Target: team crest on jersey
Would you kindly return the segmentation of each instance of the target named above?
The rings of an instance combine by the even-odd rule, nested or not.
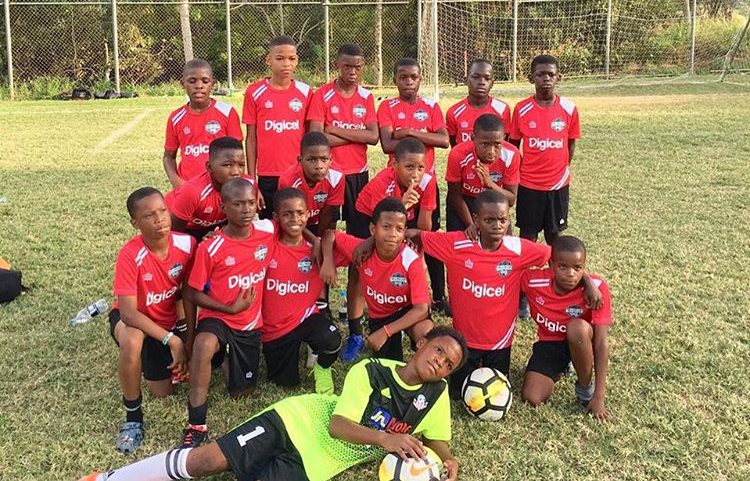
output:
[[[507,277],[510,273],[512,270],[512,266],[509,260],[504,260],[496,266],[496,270],[499,275],[503,277]]]
[[[401,112],[400,111],[397,115],[397,117],[399,120],[403,120],[407,118],[406,117],[405,113]]]
[[[364,274],[368,276],[368,277],[372,277],[373,275],[373,273],[371,269],[369,268],[365,268],[364,270]]]
[[[254,258],[258,261],[262,261],[266,258],[268,251],[268,247],[264,245],[259,245],[256,250],[254,254]]]
[[[186,125],[183,129],[183,134],[186,135],[190,135],[191,133],[191,129],[187,126]]]
[[[421,411],[428,407],[428,402],[426,398],[423,394],[419,394],[414,400],[413,403],[414,407],[419,411]]]
[[[557,132],[561,132],[565,129],[566,125],[565,121],[563,119],[559,118],[555,118],[551,123],[550,125],[553,130]]]
[[[536,304],[541,305],[543,306],[545,302],[544,303],[544,298],[541,296],[537,296],[535,300]]]
[[[460,127],[465,129],[469,127],[469,125],[467,121],[462,121],[460,125],[462,126]]]
[[[211,206],[207,206],[204,210],[203,212],[206,214],[211,214],[213,211],[213,207]]]
[[[473,265],[474,265],[472,260],[468,259],[467,259],[464,264],[465,264],[465,268],[469,269],[473,269]]]
[[[537,127],[537,123],[533,120],[529,122],[528,127],[532,129],[536,129]]]
[[[221,128],[221,126],[217,121],[213,120],[212,120],[206,124],[204,128],[209,134],[214,135],[215,135],[220,132]]]
[[[232,256],[227,256],[224,261],[225,265],[228,266],[232,266],[236,265],[236,259]]]
[[[272,109],[273,107],[273,102],[271,100],[267,100],[266,102],[265,100],[264,107],[267,109]]]
[[[327,193],[323,191],[318,191],[320,192],[315,193],[313,197],[314,202],[323,204],[327,199],[329,195]]]
[[[565,311],[566,311],[567,315],[571,317],[572,318],[579,318],[583,315],[584,309],[576,305],[572,305],[572,306],[567,307]]]
[[[502,180],[503,176],[501,173],[496,172],[492,172],[491,174],[490,172],[490,177],[493,182],[496,183],[500,182]]]
[[[339,114],[340,112],[340,110],[338,106],[337,105],[333,105],[331,108],[331,113],[334,114]]]
[[[414,112],[413,116],[417,121],[422,122],[426,121],[428,117],[428,112],[423,109],[419,109]]]
[[[171,278],[176,279],[182,272],[184,268],[183,264],[178,263],[174,263],[170,268],[168,272],[168,274]]]
[[[361,104],[358,104],[354,106],[353,111],[352,111],[354,116],[358,118],[364,118],[367,112],[365,106]]]
[[[296,112],[300,112],[301,111],[303,107],[303,103],[297,98],[293,98],[293,99],[289,101],[289,107],[292,111]]]
[[[395,287],[399,287],[397,288],[403,287],[407,285],[407,280],[405,276],[403,274],[399,273],[394,273],[390,278],[390,283]]]
[[[150,273],[145,273],[143,276],[143,281],[145,282],[149,282],[153,280],[153,275]]]
[[[297,265],[298,270],[304,273],[309,273],[312,269],[313,263],[312,265],[312,260],[308,258],[303,258],[305,259],[300,260]]]

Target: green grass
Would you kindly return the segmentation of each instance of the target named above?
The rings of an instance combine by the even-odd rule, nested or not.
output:
[[[511,378],[517,400],[506,420],[491,425],[472,420],[459,405],[454,405],[454,448],[464,480],[526,479],[573,480],[750,480],[750,383],[747,374],[750,339],[750,262],[750,144],[747,135],[750,118],[750,88],[743,84],[691,84],[672,82],[606,87],[564,86],[561,91],[577,100],[584,130],[574,159],[570,231],[588,242],[590,267],[607,278],[613,290],[615,319],[611,332],[611,363],[607,402],[615,421],[604,426],[581,414],[574,404],[571,378],[562,381],[549,404],[534,410],[518,403],[521,377],[535,332],[530,322],[521,323],[514,351]],[[128,192],[145,184],[168,187],[160,163],[165,119],[180,97],[81,102],[0,102],[0,193],[12,201],[0,207],[0,253],[22,271],[33,291],[0,309],[0,480],[64,480],[131,461],[114,452],[113,441],[123,416],[116,372],[116,350],[103,319],[71,330],[65,321],[86,303],[110,294],[113,262],[120,245],[133,234],[123,205]],[[209,420],[214,433],[220,433],[282,396],[311,390],[311,377],[298,390],[282,391],[265,383],[252,400],[231,401],[216,375],[209,396]],[[139,459],[175,445],[185,421],[185,387],[174,397],[156,402],[146,394],[147,441],[137,455]],[[101,151],[94,152],[95,145],[148,108],[152,111],[137,127]],[[347,481],[376,479],[375,465],[356,468],[338,478]],[[513,103],[529,94],[528,84],[499,91]],[[461,89],[449,89],[441,102],[444,109],[461,95]],[[384,156],[371,148],[373,166],[383,166]],[[339,387],[345,370],[337,363]],[[240,94],[230,100],[240,106]],[[444,166],[445,152],[437,157]]]

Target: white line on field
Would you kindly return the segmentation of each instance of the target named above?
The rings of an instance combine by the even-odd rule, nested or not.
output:
[[[127,134],[153,111],[153,109],[146,109],[136,116],[123,126],[113,132],[107,137],[98,143],[93,150],[94,153],[100,152],[113,143],[121,137]]]

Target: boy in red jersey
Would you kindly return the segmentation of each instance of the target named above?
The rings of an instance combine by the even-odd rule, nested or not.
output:
[[[168,193],[166,197],[166,201],[171,213],[173,230],[189,234],[199,241],[210,231],[216,227],[226,222],[226,217],[221,207],[221,188],[230,178],[244,177],[254,186],[255,182],[245,174],[245,162],[243,146],[241,141],[230,137],[222,137],[211,142],[209,149],[209,158],[203,173],[193,178],[186,183]]]
[[[251,183],[241,178],[232,178],[222,186],[222,208],[229,222],[215,237],[200,244],[196,252],[194,266],[189,277],[185,297],[201,308],[190,364],[189,423],[184,432],[183,447],[195,447],[207,439],[207,395],[211,374],[212,358],[218,353],[227,353],[228,361],[227,389],[232,397],[237,398],[250,394],[257,383],[260,351],[261,306],[263,298],[262,286],[274,244],[274,225],[271,220],[253,221],[256,211],[256,193]]]
[[[163,160],[164,169],[173,187],[177,187],[194,177],[204,172],[209,155],[209,145],[213,139],[229,136],[241,141],[243,137],[238,114],[231,105],[211,98],[211,92],[215,81],[210,64],[206,60],[194,59],[185,64],[183,71],[182,84],[189,99],[188,103],[171,113],[167,122]],[[181,160],[178,167],[176,157],[179,149]]]
[[[278,187],[278,178],[283,172],[296,163],[302,137],[305,132],[305,117],[311,93],[310,86],[293,78],[294,73],[299,62],[296,45],[292,37],[281,35],[271,39],[266,61],[271,71],[271,76],[260,80],[248,86],[245,93],[242,122],[247,125],[246,154],[249,175],[257,178],[257,185],[261,195],[259,202],[261,210],[260,215],[261,219],[270,219],[272,215],[272,205],[273,197]]]
[[[609,352],[607,333],[612,320],[611,296],[607,283],[598,276],[591,274],[592,281],[602,294],[601,308],[594,310],[588,309],[584,300],[582,279],[586,271],[586,251],[583,242],[573,236],[559,236],[552,246],[551,268],[526,271],[522,277],[522,289],[530,301],[532,317],[538,325],[537,338],[525,374],[522,394],[524,401],[534,406],[542,405],[552,395],[555,383],[567,369],[568,364],[572,361],[577,377],[575,392],[580,404],[597,419],[605,421],[610,418],[604,404]],[[595,383],[591,380],[595,371]]]
[[[515,146],[503,140],[503,122],[494,114],[483,114],[476,119],[473,130],[473,139],[468,142],[463,142],[452,149],[448,157],[448,164],[445,178],[448,185],[448,191],[446,203],[446,231],[463,231],[473,223],[471,211],[474,200],[481,192],[488,189],[500,192],[506,196],[510,205],[514,205],[519,178],[520,153]]]
[[[558,59],[550,55],[539,55],[533,59],[529,79],[535,85],[535,94],[515,105],[511,126],[510,141],[523,149],[523,158],[520,168],[520,185],[517,198],[516,215],[521,237],[536,241],[539,232],[543,230],[547,244],[551,245],[556,237],[567,227],[569,197],[570,165],[575,149],[576,139],[580,138],[580,128],[578,112],[573,101],[555,94],[555,87],[560,79]]]
[[[468,67],[468,74],[466,80],[466,84],[468,88],[468,97],[450,107],[446,113],[446,124],[451,146],[455,146],[464,142],[472,141],[473,126],[478,117],[485,114],[492,114],[501,119],[505,130],[504,134],[506,139],[510,132],[511,122],[511,109],[507,103],[499,99],[493,98],[490,94],[494,81],[493,67],[489,61],[484,59],[473,59]]]
[[[130,454],[141,445],[143,437],[143,420],[141,388],[141,372],[154,396],[158,398],[171,394],[174,389],[170,378],[172,373],[180,375],[186,371],[187,353],[181,337],[174,336],[178,315],[176,302],[189,269],[196,243],[191,237],[171,231],[169,214],[161,193],[152,187],[144,187],[133,192],[127,199],[127,207],[131,220],[131,225],[141,232],[125,244],[118,254],[115,268],[114,287],[115,302],[109,316],[110,332],[119,348],[118,370],[127,420],[121,427],[116,446],[121,453]],[[195,307],[188,302],[185,306],[187,320],[195,320]]]
[[[375,253],[356,267],[361,290],[365,298],[369,313],[368,325],[370,332],[367,342],[374,352],[374,356],[403,361],[402,332],[406,332],[414,343],[434,326],[428,316],[429,294],[421,255],[403,243],[407,220],[407,209],[399,199],[388,197],[378,203],[373,213],[370,229]],[[324,261],[320,271],[323,278],[330,286],[336,282],[334,251],[351,263],[355,249],[363,240],[350,235],[329,230],[324,235],[322,242]]]
[[[280,386],[293,387],[299,385],[299,350],[301,342],[308,344],[318,359],[313,367],[315,390],[318,394],[333,394],[334,386],[330,367],[336,360],[341,344],[341,338],[338,330],[331,322],[327,309],[319,309],[318,298],[324,284],[320,277],[320,270],[313,258],[313,246],[303,238],[303,234],[308,216],[304,193],[296,188],[283,188],[278,191],[274,199],[274,221],[278,224],[279,234],[266,275],[262,308],[263,322],[261,337],[267,368],[268,379]]]
[[[307,229],[314,234],[321,234],[329,229],[335,229],[339,208],[344,202],[344,195],[345,187],[344,174],[330,167],[331,163],[331,147],[328,139],[322,132],[308,132],[302,137],[299,163],[288,169],[279,179],[278,189],[293,187],[301,190],[304,194],[308,211]]]
[[[346,222],[347,232],[352,233],[352,220],[355,216],[355,203],[360,192],[369,180],[367,157],[367,145],[377,145],[379,136],[374,97],[370,91],[359,85],[364,58],[361,48],[355,44],[342,44],[337,53],[335,65],[339,72],[338,78],[320,87],[312,97],[307,116],[311,131],[324,132],[331,145],[332,167],[347,176],[342,218]]]

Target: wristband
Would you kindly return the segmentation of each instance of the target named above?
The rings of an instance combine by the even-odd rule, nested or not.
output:
[[[392,335],[392,333],[387,323],[383,326],[383,328],[386,333],[389,339]]]
[[[169,341],[174,335],[174,333],[170,331],[162,338],[161,342],[164,346],[168,345]]]

